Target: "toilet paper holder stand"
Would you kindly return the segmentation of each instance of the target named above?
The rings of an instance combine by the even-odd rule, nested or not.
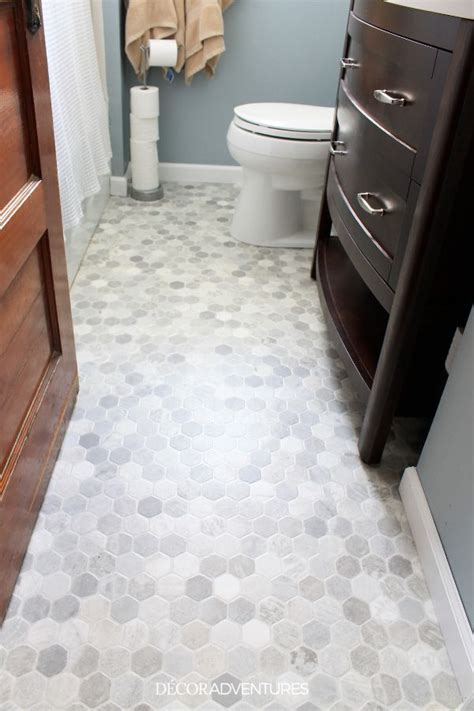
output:
[[[130,197],[135,200],[148,202],[155,201],[162,199],[164,195],[163,187],[161,183],[153,190],[136,190],[130,180],[129,189]],[[150,51],[149,46],[141,44],[140,49],[142,54],[141,61],[141,73],[143,84],[143,88],[148,89],[147,80],[147,75],[149,68],[149,63]]]
[[[148,45],[140,44],[141,59],[140,68],[141,69],[140,74],[142,78],[144,88],[147,88],[147,74],[149,69],[150,53],[150,49]]]

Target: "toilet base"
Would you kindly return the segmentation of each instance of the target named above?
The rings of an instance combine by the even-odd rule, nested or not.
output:
[[[256,235],[248,235],[248,233],[243,234],[237,233],[232,227],[231,234],[235,239],[246,244],[262,247],[284,248],[305,249],[313,249],[315,241],[315,236],[313,232],[308,230],[304,230],[291,234],[272,239],[265,242]]]
[[[244,170],[243,186],[235,211],[230,233],[237,240],[254,246],[285,248],[313,248],[315,240],[315,228],[319,204],[316,191],[276,189],[272,176],[254,171]]]

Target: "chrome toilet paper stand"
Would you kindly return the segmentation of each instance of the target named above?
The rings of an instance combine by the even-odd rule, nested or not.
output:
[[[147,74],[149,69],[150,53],[150,49],[148,45],[140,44],[141,58],[141,62],[140,66],[141,70],[140,75],[141,73],[144,88],[147,88]]]
[[[150,202],[159,200],[164,197],[164,192],[163,187],[160,182],[157,188],[150,190],[138,190],[134,188],[130,176],[129,181],[129,194],[132,199],[144,202]],[[143,88],[145,91],[148,87],[147,82],[147,76],[149,68],[149,61],[150,51],[148,46],[141,44],[140,49],[142,54],[141,63],[141,73],[143,84]]]

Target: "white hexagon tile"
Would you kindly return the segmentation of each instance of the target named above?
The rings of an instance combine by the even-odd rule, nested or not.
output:
[[[379,468],[364,467],[356,452],[361,410],[326,331],[314,283],[309,278],[310,251],[262,249],[234,242],[228,231],[237,189],[220,185],[169,185],[164,200],[156,205],[111,198],[76,281],[72,295],[81,384],[78,400],[0,637],[0,705],[2,709],[101,711],[200,708],[204,709],[330,711],[458,708],[460,699],[398,493],[400,474],[415,455],[407,438],[393,435]],[[185,681],[184,691],[178,695],[172,683]],[[286,695],[287,685],[308,693]],[[218,694],[214,680],[230,692]]]

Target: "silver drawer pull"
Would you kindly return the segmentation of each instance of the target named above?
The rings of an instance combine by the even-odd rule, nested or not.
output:
[[[357,194],[357,200],[360,206],[369,214],[373,216],[383,216],[387,210],[383,207],[378,207],[376,208],[371,206],[369,200],[372,199],[380,204],[380,202],[376,196],[371,193],[367,192],[362,192]]]
[[[337,155],[346,155],[348,151],[344,149],[345,145],[344,141],[336,141],[334,140],[330,142],[329,150],[330,154],[334,156]],[[337,148],[340,147],[342,148]]]
[[[403,106],[407,103],[407,99],[402,95],[392,91],[384,89],[376,89],[373,93],[374,98],[381,103],[386,104],[399,106]]]
[[[345,57],[340,60],[340,61],[342,68],[346,69],[355,68],[359,67],[361,65],[354,59],[349,57]]]

